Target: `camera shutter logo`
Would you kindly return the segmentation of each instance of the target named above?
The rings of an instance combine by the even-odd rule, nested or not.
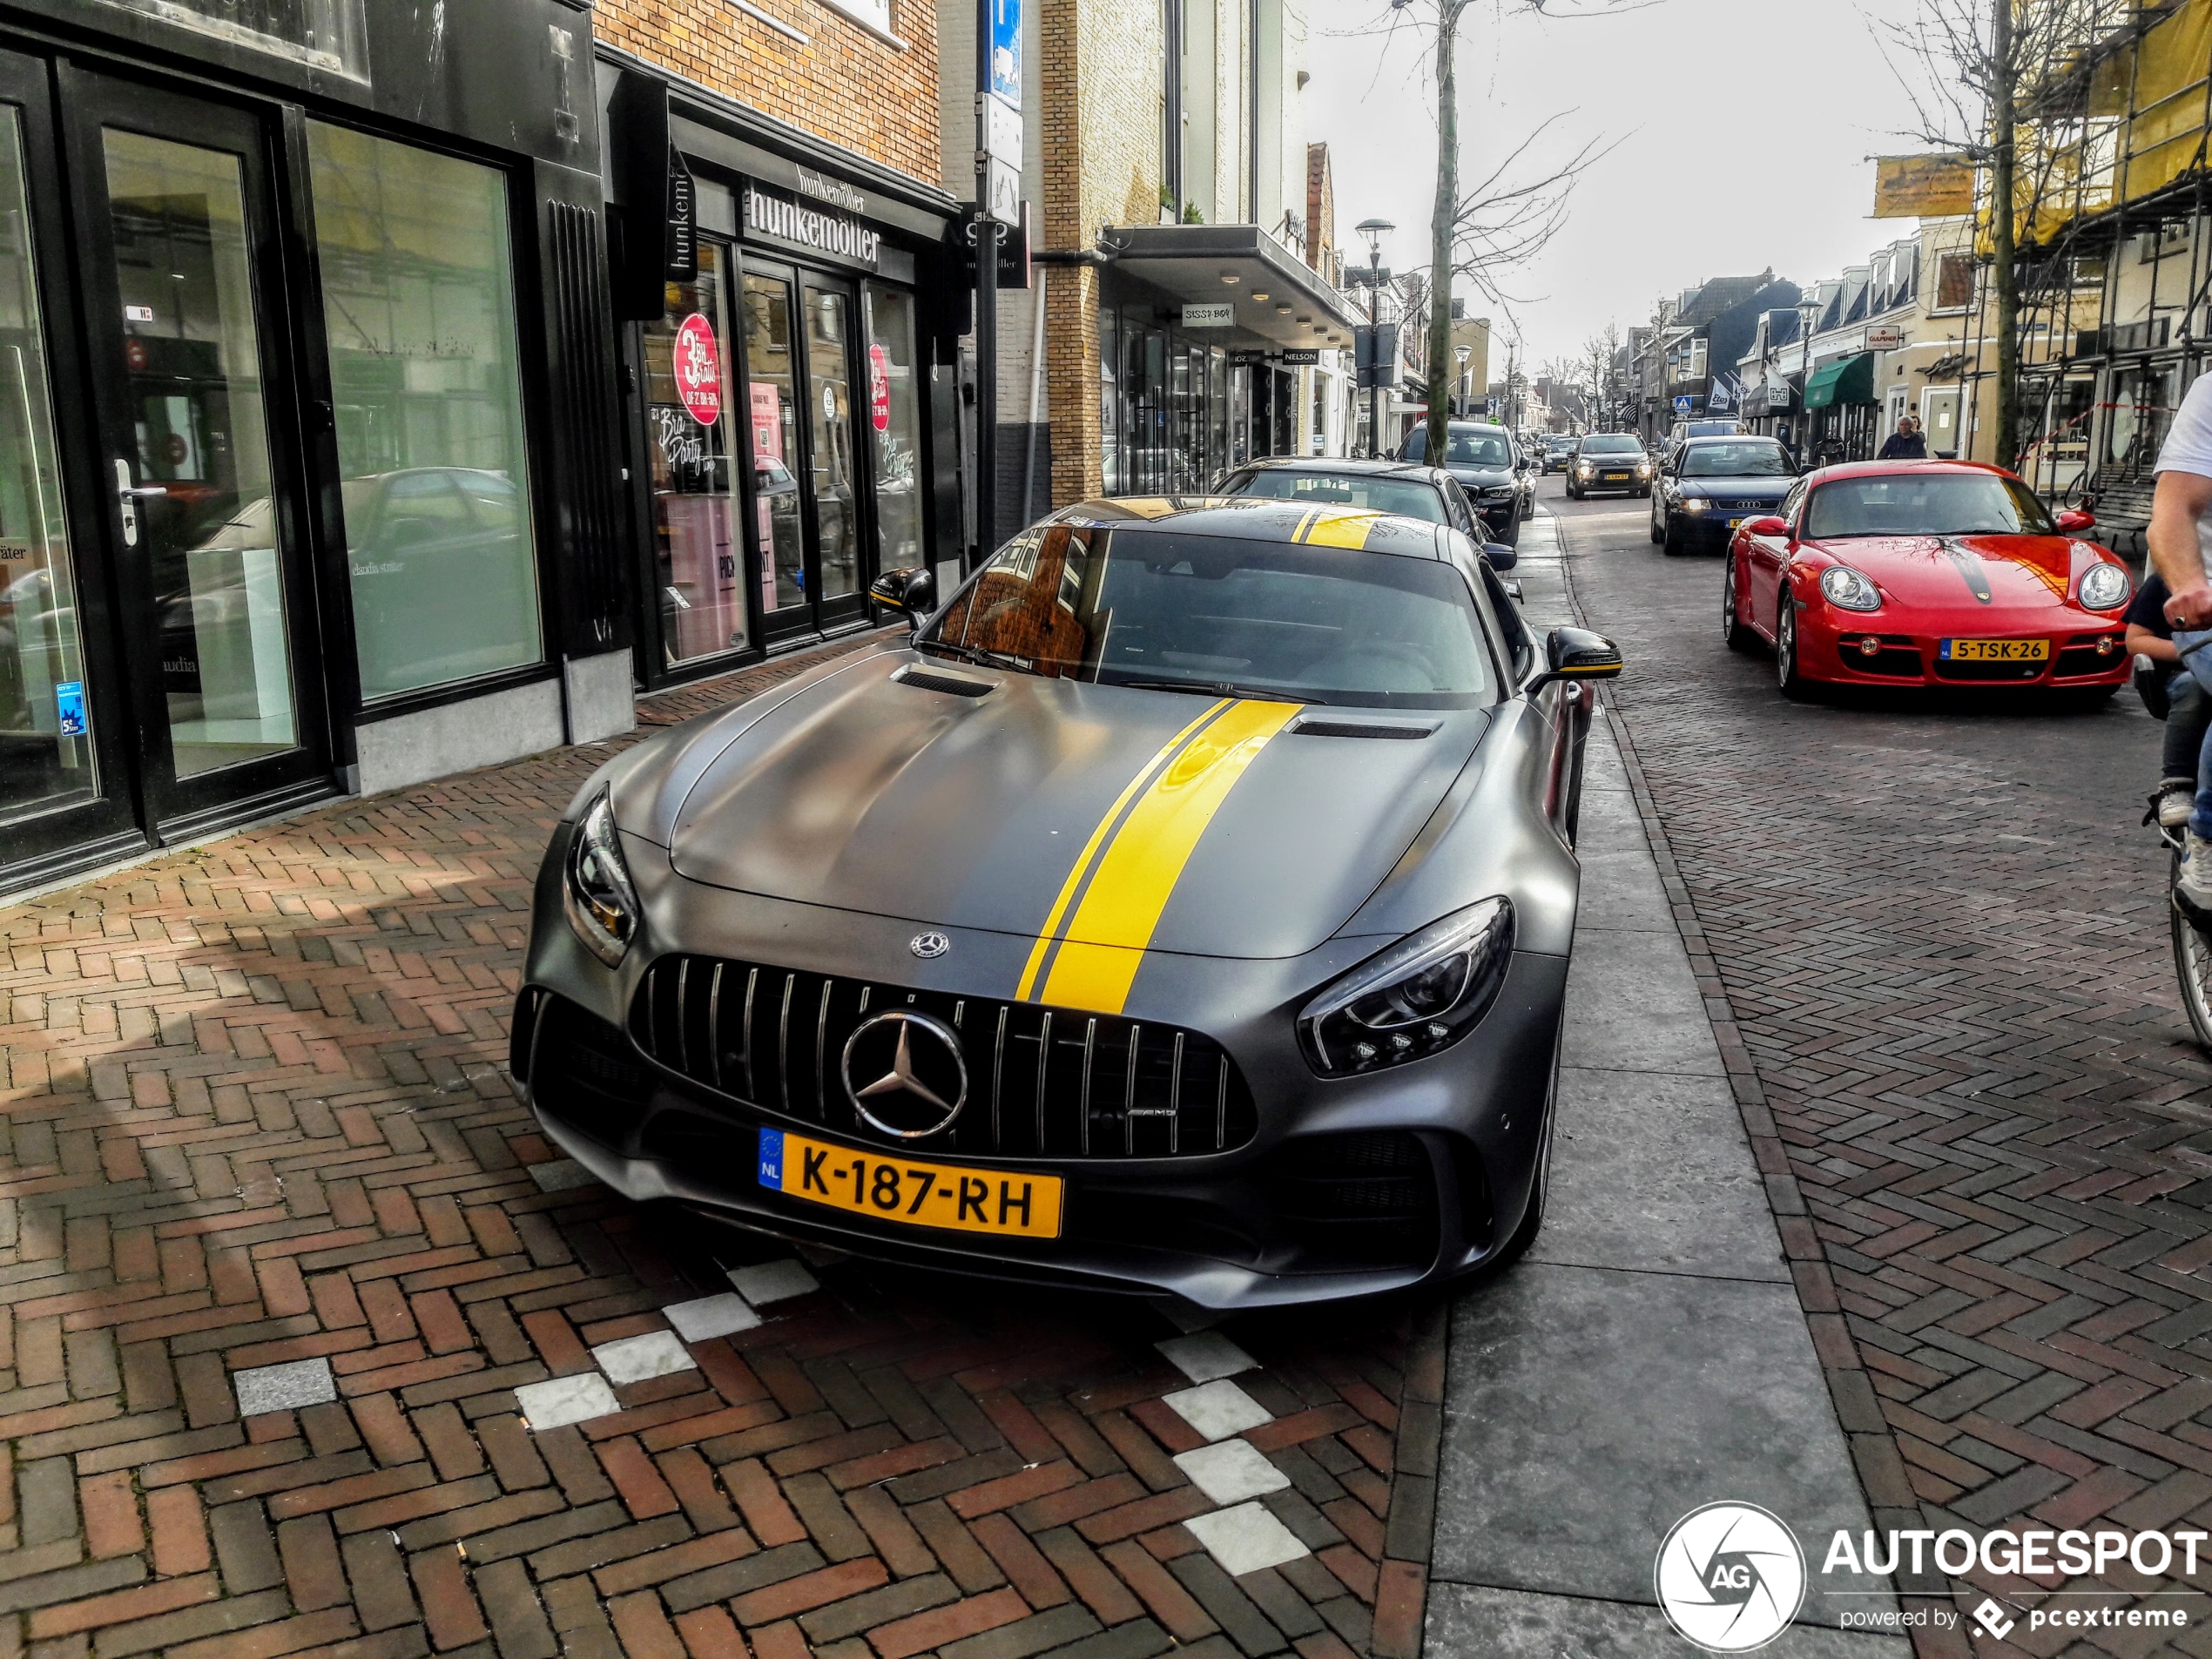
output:
[[[1786,1629],[1802,1605],[1806,1588],[1806,1568],[1802,1550],[1788,1527],[1771,1513],[1753,1505],[1718,1501],[1694,1510],[1676,1523],[1660,1546],[1655,1566],[1655,1587],[1660,1607],[1675,1630],[1696,1646],[1712,1653],[1744,1653],[1766,1646]]]

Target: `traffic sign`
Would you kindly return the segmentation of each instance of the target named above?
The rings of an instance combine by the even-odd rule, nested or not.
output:
[[[1021,197],[1021,173],[1019,169],[993,156],[988,162],[988,192],[983,204],[986,212],[1003,225],[1011,226],[1020,223]]]
[[[1687,416],[1693,412],[1695,400],[1690,395],[1677,395],[1673,401],[1673,408],[1676,414]]]

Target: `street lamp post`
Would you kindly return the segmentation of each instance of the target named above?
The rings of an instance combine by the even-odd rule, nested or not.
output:
[[[1798,316],[1801,370],[1803,385],[1799,398],[1797,424],[1800,465],[1809,464],[1812,461],[1811,428],[1812,419],[1809,396],[1813,366],[1811,343],[1813,328],[1821,308],[1816,299],[1802,299],[1796,308]]]
[[[1370,316],[1369,343],[1370,405],[1369,458],[1376,458],[1379,453],[1379,395],[1381,374],[1379,327],[1379,248],[1381,239],[1395,229],[1393,222],[1375,217],[1364,221],[1354,228],[1367,243],[1370,253],[1369,308]]]
[[[1471,401],[1471,391],[1467,380],[1467,366],[1472,349],[1468,345],[1461,344],[1454,347],[1454,354],[1458,368],[1457,382],[1460,405],[1459,413],[1462,415],[1468,413],[1468,405]]]

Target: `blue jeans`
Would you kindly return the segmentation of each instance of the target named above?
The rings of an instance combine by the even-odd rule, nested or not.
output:
[[[2176,631],[2172,639],[2188,676],[2199,688],[2198,708],[2212,698],[2212,630]],[[2197,747],[2197,788],[2188,827],[2201,838],[2212,841],[2212,725],[2207,725]],[[2176,698],[2168,721],[2183,713],[2182,701]]]

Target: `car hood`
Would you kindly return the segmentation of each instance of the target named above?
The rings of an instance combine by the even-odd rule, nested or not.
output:
[[[1264,958],[1301,955],[1336,934],[1393,869],[1467,764],[1491,719],[1487,711],[1389,711],[1296,705],[1147,691],[959,666],[901,651],[869,656],[745,719],[745,708],[704,725],[663,764],[617,784],[616,819],[626,830],[666,844],[677,873],[707,886],[938,925],[1217,956]],[[1414,730],[1419,738],[1322,735],[1304,728],[1325,720]],[[995,689],[972,698],[905,682],[904,673],[947,677]]]
[[[1988,535],[1944,537],[1904,536],[1839,538],[1811,543],[1837,561],[1851,565],[1872,578],[1890,599],[1909,605],[1976,609],[1985,603],[1993,607],[2068,607],[2075,573],[2100,558],[2089,546],[2062,536]]]
[[[1679,493],[1684,496],[1778,502],[1788,492],[1794,479],[1771,476],[1719,477],[1700,477],[1679,479]]]
[[[1450,465],[1446,469],[1461,486],[1495,487],[1513,483],[1516,475],[1512,469]]]

